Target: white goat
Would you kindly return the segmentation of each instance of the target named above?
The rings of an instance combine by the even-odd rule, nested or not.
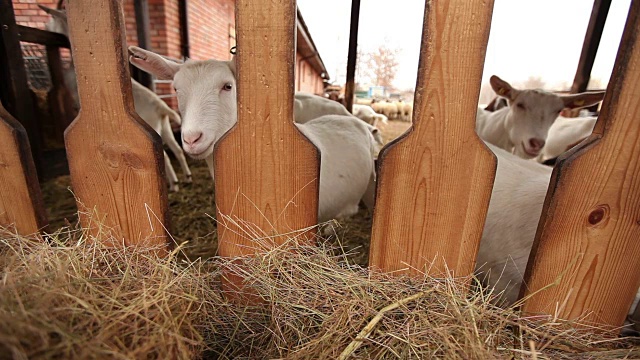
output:
[[[178,114],[174,111],[161,99],[156,94],[131,78],[135,110],[142,119],[161,136],[163,143],[165,143],[175,155],[186,177],[186,183],[192,182],[192,175],[183,152],[173,135],[170,122],[171,119],[177,124],[181,124],[181,120]],[[69,33],[66,12],[62,10],[58,10],[46,7],[38,4],[40,8],[52,16],[51,20],[44,26],[46,30],[62,34],[68,37]],[[71,92],[76,110],[79,109],[79,102],[77,81],[74,64],[71,62],[70,68],[65,70],[64,75],[65,84]],[[165,166],[165,173],[170,190],[175,191],[179,190],[179,180],[171,163],[167,153],[163,151]]]
[[[375,116],[367,116],[363,113],[359,116],[350,114],[343,105],[337,102],[317,95],[301,92],[296,92],[294,96],[294,121],[299,124],[303,124],[322,116],[327,115],[355,116],[368,124],[368,128],[374,137],[377,144],[377,153],[384,144],[378,129],[375,127],[377,119],[386,123],[386,116],[373,113]]]
[[[179,105],[183,116],[182,133],[184,150],[193,158],[206,159],[213,177],[213,149],[218,140],[237,123],[237,114],[235,60],[227,61],[191,61],[181,64],[170,61],[152,52],[136,47],[130,47],[130,62],[141,69],[154,74],[161,79],[172,80],[177,92]],[[373,199],[363,199],[368,188],[375,179],[374,161],[375,141],[369,125],[350,115],[328,115],[313,119],[303,124],[294,124],[320,149],[321,159],[319,203],[319,222],[350,215],[356,210],[360,200],[370,203]]]
[[[383,114],[389,118],[390,120],[394,120],[397,119],[399,110],[397,104],[393,102],[386,102],[385,104],[384,102],[383,112],[384,110]]]
[[[549,130],[547,141],[540,154],[536,157],[536,161],[543,163],[556,159],[558,156],[572,148],[590,136],[595,126],[597,118],[590,116],[586,117],[568,118],[559,116]]]
[[[401,116],[401,120],[406,122],[410,122],[412,121],[413,107],[412,103],[403,103],[403,108]]]
[[[337,115],[352,116],[343,105],[338,102],[319,96],[313,94],[301,92],[296,92],[294,98],[294,118],[296,123],[303,124],[311,120],[324,115]]]
[[[488,103],[484,109],[484,110],[490,112],[494,112],[500,109],[508,106],[507,100],[505,98],[498,96],[496,96],[489,104]]]
[[[497,171],[477,259],[476,272],[489,286],[500,292],[504,291],[503,298],[508,304],[512,304],[517,300],[538,225],[552,172],[552,168],[513,155],[497,147],[487,143],[488,147],[494,152],[497,158]],[[640,289],[629,312],[632,313],[640,298]]]
[[[498,95],[508,98],[509,106],[478,118],[476,124],[476,131],[481,138],[486,141],[526,159],[536,158],[545,144],[549,129],[562,110],[566,108],[579,108],[589,106],[602,100],[604,92],[590,92],[568,95],[558,95],[541,90],[517,90],[505,81],[496,76],[492,76],[490,80],[491,86]]]
[[[491,144],[487,144],[497,157],[497,165],[496,176],[478,255],[476,270],[485,274],[479,278],[484,278],[487,283],[498,291],[505,291],[505,299],[512,304],[517,298],[530,252],[534,239],[548,187],[552,169],[543,165],[517,157]]]
[[[135,110],[142,119],[160,135],[164,144],[166,144],[176,157],[186,177],[186,183],[192,183],[192,174],[188,166],[184,153],[175,138],[172,130],[170,120],[173,120],[177,124],[181,124],[181,119],[177,113],[173,110],[160,98],[152,91],[131,78]],[[171,191],[179,191],[178,185],[179,181],[168,155],[165,151],[163,151],[164,157],[166,177]]]
[[[385,124],[388,124],[388,120],[385,115],[376,113],[371,106],[359,104],[353,104],[352,112],[353,116],[357,117],[362,120],[371,125],[376,126],[377,122],[380,121]]]

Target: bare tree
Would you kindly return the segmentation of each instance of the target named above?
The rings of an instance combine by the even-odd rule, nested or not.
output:
[[[371,80],[379,86],[392,87],[392,84],[395,79],[398,65],[399,65],[397,58],[399,51],[398,49],[392,49],[383,45],[373,52],[367,54],[366,65],[371,76]]]
[[[364,53],[359,49],[357,50],[356,65],[356,72],[355,76],[356,86],[357,89],[369,84],[372,82],[372,74],[369,67],[369,53]]]
[[[539,76],[533,77],[535,76],[530,76],[526,81],[522,82],[521,87],[525,89],[544,89],[546,82],[542,80],[543,79]]]

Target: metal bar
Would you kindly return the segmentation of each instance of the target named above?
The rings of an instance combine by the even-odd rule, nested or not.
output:
[[[347,66],[347,75],[345,93],[345,105],[348,111],[352,112],[353,99],[355,88],[355,73],[357,54],[357,43],[359,22],[360,4],[360,0],[352,0],[351,17],[350,29],[349,48]]]
[[[611,0],[595,0],[586,33],[581,54],[576,73],[571,89],[572,94],[586,91],[599,45],[606,20],[611,4]]]
[[[187,0],[180,0],[178,3],[179,8],[180,20],[181,47],[183,57],[186,58],[190,57],[189,31],[188,22],[188,7]]]
[[[151,45],[150,35],[149,15],[148,0],[134,0],[134,8],[136,23],[136,28],[138,44],[142,49],[152,50]],[[148,73],[135,68],[133,72],[133,76],[136,81],[155,92],[155,88],[152,75]]]

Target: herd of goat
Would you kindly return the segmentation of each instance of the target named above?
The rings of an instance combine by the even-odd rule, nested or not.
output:
[[[595,124],[596,117],[563,118],[560,113],[567,109],[581,109],[602,101],[604,91],[565,95],[559,95],[541,90],[518,89],[494,75],[490,85],[501,98],[486,108],[478,108],[476,131],[497,157],[497,171],[477,260],[477,272],[487,285],[503,293],[504,304],[516,302],[553,169],[543,163],[554,159],[590,135]],[[235,58],[229,61],[207,60],[178,63],[146,50],[131,45],[129,61],[135,66],[163,80],[171,80],[176,90],[181,117],[167,106],[158,96],[132,80],[136,112],[155,130],[178,159],[189,182],[191,175],[182,150],[193,158],[205,160],[213,177],[213,149],[215,144],[237,121],[236,80]],[[338,102],[310,94],[296,93],[294,99],[294,123],[308,139],[316,145],[321,154],[319,205],[319,222],[347,217],[355,214],[361,201],[372,211],[374,204],[376,178],[374,160],[383,144],[377,124],[388,119],[411,120],[411,105],[375,103],[371,106],[355,104],[352,115]],[[65,11],[41,7],[53,16],[46,29],[68,35]],[[168,182],[172,190],[178,190],[175,173],[165,153]],[[171,136],[171,121],[181,125],[182,149]],[[77,91],[72,67],[66,80],[70,89]]]

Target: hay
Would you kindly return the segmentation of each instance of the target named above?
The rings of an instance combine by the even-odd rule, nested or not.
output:
[[[50,239],[51,246],[40,239],[25,239],[3,230],[0,242],[0,263],[4,269],[0,293],[0,353],[3,357],[16,359],[134,358],[191,358],[203,352],[206,323],[223,301],[215,291],[215,274],[196,264],[180,265],[170,259],[160,259],[148,250],[104,248],[99,242],[89,241],[88,236],[80,231],[54,234]]]
[[[50,245],[39,239],[26,239],[2,229],[0,233],[0,264],[4,273],[0,285],[0,357],[17,359],[92,358],[188,358],[255,359],[278,358],[296,359],[443,358],[477,359],[500,358],[608,359],[640,356],[640,349],[628,340],[616,339],[612,333],[595,333],[571,328],[573,324],[539,318],[523,318],[517,311],[497,309],[490,301],[493,295],[480,292],[467,293],[467,279],[402,278],[369,272],[357,266],[347,264],[344,257],[331,255],[334,250],[324,240],[317,246],[307,246],[291,242],[272,250],[260,249],[260,255],[240,262],[215,257],[205,261],[187,262],[174,254],[168,258],[157,258],[151,250],[106,248],[80,230],[60,232],[51,236]],[[262,305],[253,307],[227,301],[221,295],[220,278],[224,275],[244,275],[250,293],[262,299]]]
[[[201,258],[205,259],[216,255],[217,243],[217,234],[214,220],[215,210],[213,187],[205,162],[187,158],[191,170],[193,174],[193,184],[180,183],[180,192],[172,192],[168,194],[170,217],[171,221],[169,226],[173,237],[179,242],[189,241],[188,245],[183,249],[183,253],[190,259]],[[71,182],[69,176],[61,176],[42,183],[41,186],[50,222],[50,231],[54,232],[77,221],[77,210],[74,197],[71,191]],[[352,217],[341,222],[336,232],[340,241],[334,241],[335,247],[343,249],[348,253],[350,262],[364,267],[368,266],[368,252],[372,222],[371,217],[366,209],[360,209],[359,213]],[[409,128],[410,123],[405,122],[391,121],[387,124],[379,124],[385,144],[402,134]],[[174,168],[179,169],[179,165],[169,150]],[[182,179],[182,175],[179,171],[178,176]]]
[[[168,258],[162,259],[147,250],[105,248],[76,226],[77,214],[68,176],[49,181],[42,186],[51,224],[50,246],[39,239],[27,239],[0,229],[0,265],[4,273],[0,285],[0,358],[26,359],[95,358],[318,359],[456,358],[467,359],[509,358],[597,359],[640,358],[640,346],[632,339],[617,339],[613,332],[589,332],[589,327],[573,328],[575,324],[543,318],[523,318],[516,310],[496,308],[492,302],[493,294],[467,291],[470,279],[398,278],[367,271],[371,216],[363,208],[356,216],[342,222],[330,239],[319,239],[319,246],[305,246],[291,242],[282,247],[261,251],[260,256],[240,262],[215,257],[217,244],[212,185],[204,162],[190,161],[194,184],[181,184],[180,192],[169,194],[172,236],[179,242],[189,241]],[[253,307],[228,302],[222,295],[221,280],[223,274],[244,276],[252,295],[262,299],[262,305]],[[382,131],[387,142],[403,133],[410,124],[391,121]]]
[[[211,179],[205,162],[188,159],[189,165],[193,175],[193,184],[181,183],[179,192],[169,192],[168,196],[170,216],[170,232],[178,243],[189,241],[182,253],[190,259],[201,258],[205,259],[217,255],[217,236],[215,218],[214,190]],[[71,186],[70,176],[60,176],[60,177],[46,181],[41,186],[50,224],[50,231],[54,232],[77,222],[77,209]],[[336,230],[340,242],[335,242],[336,247],[344,248],[350,255],[350,261],[361,266],[367,266],[369,242],[372,222],[371,217],[367,210],[363,208],[354,216],[340,223]],[[179,168],[177,162],[173,166]]]
[[[206,258],[216,255],[217,237],[215,231],[214,188],[205,162],[188,159],[193,176],[193,183],[180,183],[180,192],[168,192],[168,198],[170,217],[169,229],[173,237],[179,242],[189,241],[187,248],[183,249],[185,254],[191,259]],[[72,192],[70,176],[66,175],[49,180],[41,184],[44,203],[46,204],[49,221],[49,231],[55,232],[78,221],[76,201]],[[173,165],[176,169],[180,169],[177,160]]]

